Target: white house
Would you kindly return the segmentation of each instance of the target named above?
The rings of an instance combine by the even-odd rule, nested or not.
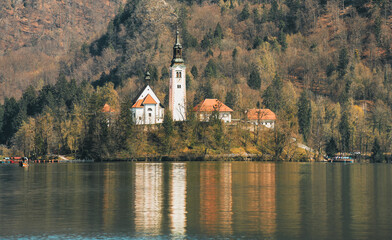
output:
[[[186,67],[182,58],[182,46],[179,41],[179,33],[177,30],[176,35],[176,42],[173,48],[173,58],[169,70],[170,77],[169,90],[169,109],[171,112],[173,121],[186,121]]]
[[[273,129],[275,124],[276,118],[276,116],[274,112],[273,112],[269,109],[249,109],[246,114],[247,114],[247,118],[250,123],[257,125],[262,125],[268,128],[272,128]]]
[[[220,119],[226,123],[231,122],[231,112],[233,112],[233,110],[227,106],[217,99],[205,99],[200,103],[193,108],[193,109],[197,114],[198,120],[208,122],[212,114],[212,113],[216,111],[219,115],[219,119]]]
[[[146,124],[155,124],[163,122],[164,114],[164,108],[158,98],[149,85],[147,85],[141,92],[135,100],[133,105],[131,108],[131,113],[135,122],[137,125]]]

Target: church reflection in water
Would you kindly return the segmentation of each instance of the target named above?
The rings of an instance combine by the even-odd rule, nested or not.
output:
[[[246,231],[268,237],[273,235],[276,229],[276,197],[275,164],[239,164],[222,162],[224,163],[135,163],[134,193],[134,220],[135,232],[142,233],[149,236],[156,236],[168,234],[175,237],[183,237],[193,233],[202,233],[207,236],[228,236],[236,232]],[[235,223],[242,223],[248,221],[247,225]]]
[[[212,238],[293,239],[389,239],[391,235],[390,220],[392,216],[392,208],[390,203],[392,198],[392,166],[388,164],[346,164],[242,162],[168,162],[164,163],[138,162],[117,163],[69,164],[32,165],[27,172],[7,165],[0,169],[0,219],[6,224],[0,224],[0,238],[48,238],[48,235],[35,236],[37,229],[44,234],[52,233],[56,236],[88,238],[193,238],[197,239]]]
[[[171,167],[170,182],[170,193],[169,197],[170,201],[169,205],[170,211],[169,209],[170,215],[170,226],[171,234],[175,236],[184,236],[186,232],[186,192],[187,194],[186,185],[186,163],[173,163]]]
[[[137,163],[135,171],[135,188],[134,192],[135,196],[134,200],[135,212],[134,216],[135,218],[135,231],[149,235],[158,235],[162,234],[161,229],[163,218],[162,214],[163,214],[163,165],[160,163]]]

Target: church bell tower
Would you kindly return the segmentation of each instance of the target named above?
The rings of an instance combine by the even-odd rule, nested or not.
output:
[[[179,30],[176,33],[176,40],[175,44],[173,48],[173,58],[169,70],[170,77],[169,94],[169,109],[171,112],[173,121],[186,121],[186,67],[182,58],[182,46],[179,41]]]

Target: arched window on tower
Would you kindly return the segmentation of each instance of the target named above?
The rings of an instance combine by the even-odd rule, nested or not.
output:
[[[181,78],[181,76],[182,78],[181,71],[177,71],[176,73],[176,77],[179,78]]]

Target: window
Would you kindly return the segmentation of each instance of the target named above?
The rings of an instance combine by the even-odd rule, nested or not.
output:
[[[177,85],[177,89],[178,87],[180,90],[181,86],[182,85]]]
[[[177,71],[176,73],[176,77],[179,78],[181,78],[181,71]]]
[[[148,117],[152,117],[152,114],[151,113],[147,114],[150,116]]]
[[[140,120],[143,118],[139,117],[139,121]]]
[[[148,108],[148,111],[152,111],[152,108]]]

